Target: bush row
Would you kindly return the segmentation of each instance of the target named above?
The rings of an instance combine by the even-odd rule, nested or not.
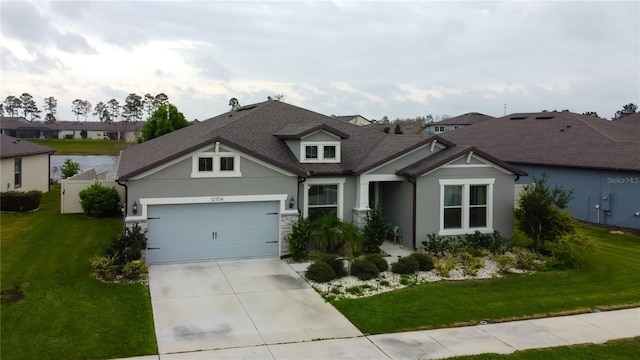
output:
[[[335,257],[335,255],[323,254],[318,256],[314,262],[309,266],[305,275],[308,279],[317,282],[327,282],[347,275],[343,260]],[[387,261],[379,254],[368,254],[355,260],[351,263],[350,270],[350,275],[357,277],[361,280],[368,280],[378,277],[379,273],[389,269]],[[406,257],[402,258],[391,266],[391,271],[398,274],[411,274],[417,271],[428,271],[434,268],[433,260],[430,255],[423,253],[414,253]]]
[[[26,192],[4,192],[0,193],[0,211],[11,211],[22,212],[31,211],[39,208],[42,192],[40,191],[33,190]]]

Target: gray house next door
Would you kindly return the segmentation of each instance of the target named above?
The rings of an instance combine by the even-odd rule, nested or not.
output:
[[[149,205],[148,210],[148,232],[147,263],[158,263],[197,261],[220,259],[259,257],[278,257],[279,215],[279,204],[275,202],[248,202],[246,203],[186,204],[168,205]]]

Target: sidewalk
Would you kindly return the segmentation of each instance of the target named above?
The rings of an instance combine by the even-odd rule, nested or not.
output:
[[[588,343],[602,343],[614,339],[635,337],[640,336],[640,307],[622,310],[492,324],[453,328],[375,335],[362,337],[283,344],[278,344],[177,354],[167,354],[132,358],[128,360],[222,359],[360,359],[364,358],[393,360],[446,358],[455,356],[488,353],[511,353],[518,350]]]

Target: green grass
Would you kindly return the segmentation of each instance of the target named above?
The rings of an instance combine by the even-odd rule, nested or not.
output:
[[[610,234],[608,229],[581,224],[578,230],[594,239],[598,247],[589,253],[580,268],[575,270],[539,272],[531,275],[512,275],[502,278],[482,280],[431,283],[360,299],[345,299],[334,301],[333,305],[340,311],[365,334],[389,333],[394,332],[475,324],[482,320],[490,321],[500,321],[584,312],[594,308],[607,309],[640,305],[640,236],[627,234],[619,235]]]
[[[121,141],[113,140],[74,139],[25,139],[25,140],[42,145],[50,147],[56,150],[55,155],[109,155],[113,156],[118,155],[120,151],[127,147],[135,144],[125,143]]]
[[[54,185],[49,193],[43,194],[41,210],[30,213],[2,213],[0,221],[1,231],[0,251],[1,269],[1,285],[4,290],[18,285],[24,291],[24,299],[16,303],[1,305],[1,339],[0,356],[3,360],[20,359],[94,359],[132,356],[157,353],[150,299],[148,287],[140,284],[106,284],[92,278],[89,260],[94,254],[101,254],[112,238],[120,232],[123,226],[122,219],[90,219],[82,214],[60,214],[60,185]]]
[[[629,339],[613,340],[603,344],[586,344],[567,346],[519,351],[507,355],[499,354],[485,354],[470,356],[464,356],[451,358],[458,360],[544,360],[552,360],[556,359],[560,360],[569,359],[594,359],[611,360],[618,359],[623,360],[637,358],[640,353],[640,337]]]

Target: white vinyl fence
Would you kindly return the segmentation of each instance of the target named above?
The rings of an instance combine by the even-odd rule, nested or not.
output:
[[[118,185],[109,172],[96,173],[96,172],[93,168],[66,179],[61,181],[61,213],[82,213],[83,211],[80,202],[79,192],[96,183],[100,183],[104,186],[111,187],[115,187],[120,195],[121,204],[124,200],[125,190],[123,186]]]

